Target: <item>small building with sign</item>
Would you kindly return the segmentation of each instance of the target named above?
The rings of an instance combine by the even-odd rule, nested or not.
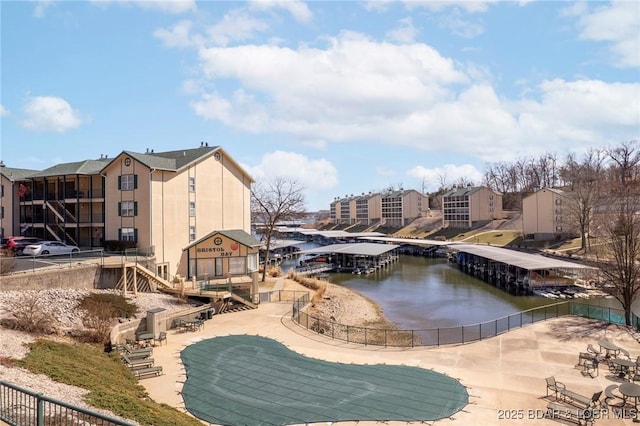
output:
[[[230,286],[234,288],[228,290],[239,294],[251,301],[258,296],[258,259],[261,243],[250,234],[240,229],[214,231],[183,249],[182,258],[179,264],[183,265],[178,272],[189,281],[197,281],[201,288],[216,286]]]

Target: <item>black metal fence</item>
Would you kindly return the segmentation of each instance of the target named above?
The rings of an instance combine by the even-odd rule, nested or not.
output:
[[[65,403],[0,380],[0,420],[12,426],[84,425],[111,426],[133,426],[133,424]]]
[[[309,294],[307,293],[293,301],[292,319],[301,326],[319,334],[325,335],[333,339],[340,340],[351,343],[389,347],[439,346],[444,345],[469,343],[494,337],[517,328],[565,315],[575,315],[616,324],[625,324],[624,310],[619,309],[592,305],[570,301],[566,301],[527,310],[489,321],[468,325],[418,330],[383,329],[346,325],[307,314],[304,309],[309,302]],[[633,326],[640,331],[640,318],[633,313]]]

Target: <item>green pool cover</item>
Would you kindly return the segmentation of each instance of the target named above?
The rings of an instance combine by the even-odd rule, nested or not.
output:
[[[188,375],[182,393],[187,410],[197,417],[208,422],[223,425],[284,425],[304,423],[368,420],[381,421],[431,421],[451,416],[468,404],[468,392],[458,381],[440,373],[416,367],[384,365],[362,365],[335,363],[309,358],[296,353],[274,340],[257,336],[236,335],[208,339],[189,346],[180,354]]]

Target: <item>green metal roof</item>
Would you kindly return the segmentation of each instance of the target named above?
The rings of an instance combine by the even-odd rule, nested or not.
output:
[[[0,169],[0,174],[1,174],[11,181],[15,181],[24,179],[26,177],[38,172],[37,170],[23,169],[14,168],[3,166]]]
[[[77,162],[63,163],[58,164],[38,172],[25,176],[25,178],[31,178],[44,177],[68,175],[78,174],[85,175],[94,175],[99,173],[112,159],[106,158],[95,160],[86,160]]]
[[[468,196],[480,190],[483,187],[476,186],[478,187],[465,187],[453,189],[443,194],[443,197],[462,196]]]
[[[129,151],[123,151],[123,153],[131,157],[150,168],[172,171],[176,171],[189,164],[218,150],[218,146],[209,147],[205,146],[192,149],[187,149],[155,153],[155,152],[138,153]]]
[[[239,229],[235,229],[233,230],[217,230],[210,233],[189,245],[182,250],[187,250],[192,247],[210,238],[215,235],[219,234],[224,236],[246,246],[251,247],[258,247],[263,244],[251,235],[243,230]]]

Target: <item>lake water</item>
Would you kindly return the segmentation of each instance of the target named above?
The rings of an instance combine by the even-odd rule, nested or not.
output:
[[[460,271],[445,260],[408,256],[401,256],[400,261],[381,271],[369,275],[337,274],[330,274],[330,282],[341,284],[366,296],[380,305],[386,317],[402,329],[421,329],[467,325],[493,320],[528,309],[558,302],[547,298],[536,296],[515,296]]]

